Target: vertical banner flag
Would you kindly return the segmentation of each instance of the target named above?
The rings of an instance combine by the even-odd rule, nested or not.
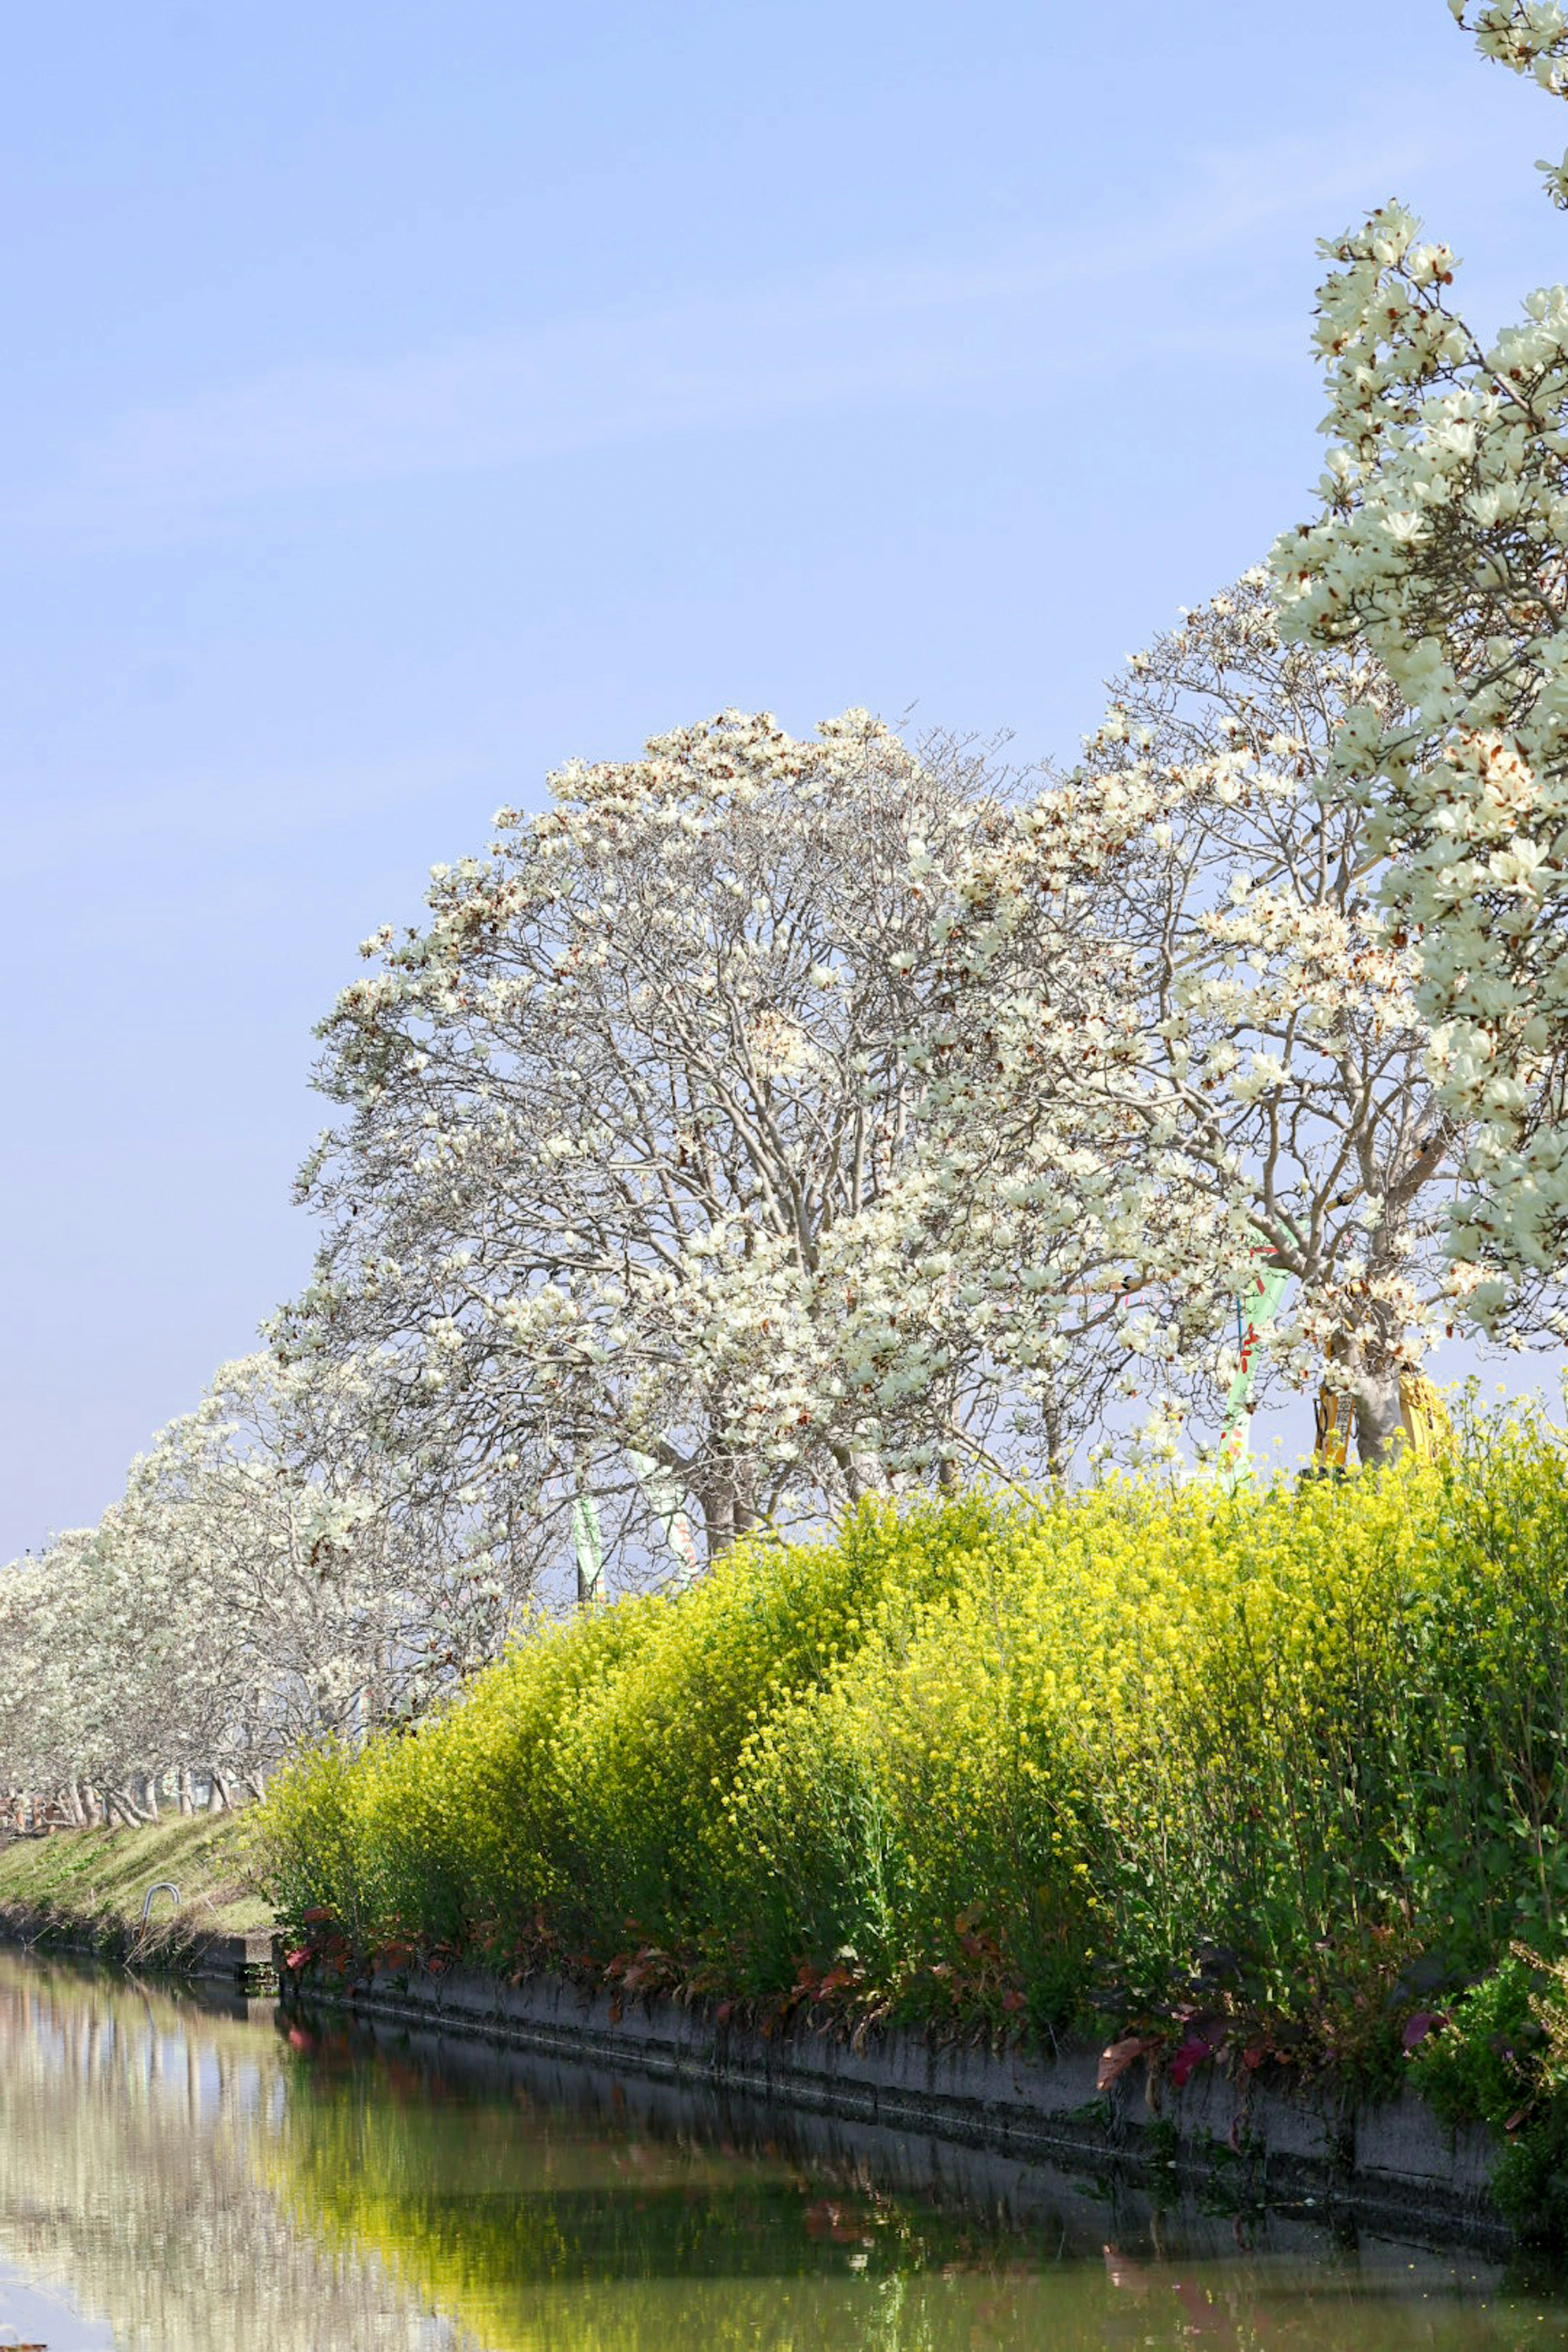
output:
[[[693,1581],[699,1573],[700,1564],[688,1517],[681,1506],[683,1490],[673,1474],[647,1454],[628,1447],[628,1457],[640,1481],[649,1506],[662,1526],[665,1541],[683,1571],[677,1580],[679,1587]]]
[[[1216,1457],[1216,1476],[1223,1490],[1231,1494],[1250,1476],[1250,1429],[1256,1376],[1256,1354],[1262,1336],[1274,1320],[1290,1277],[1285,1269],[1267,1267],[1254,1276],[1250,1291],[1237,1304],[1240,1341],[1239,1366],[1227,1396],[1226,1416]]]

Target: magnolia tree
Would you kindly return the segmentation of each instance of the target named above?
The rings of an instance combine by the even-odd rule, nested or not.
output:
[[[1437,1099],[1426,1065],[1430,1038],[1412,996],[1418,968],[1410,942],[1377,903],[1384,866],[1360,807],[1324,805],[1322,788],[1346,710],[1373,710],[1394,724],[1400,699],[1387,675],[1367,657],[1281,643],[1265,574],[1251,573],[1134,659],[1118,681],[1081,789],[1142,813],[1104,876],[1097,916],[1131,950],[1125,968],[1150,1114],[1170,1125],[1184,1163],[1180,1191],[1228,1188],[1244,1210],[1254,1265],[1282,1269],[1293,1281],[1279,1364],[1298,1382],[1322,1378],[1351,1394],[1363,1458],[1384,1460],[1401,1428],[1400,1381],[1450,1328],[1462,1289],[1444,1247],[1446,1194],[1466,1139],[1453,1113]],[[1166,1302],[1166,1319],[1196,1327],[1203,1305],[1185,1286]]]
[[[1475,1270],[1474,1308],[1484,1323],[1519,1328],[1545,1313],[1568,1246],[1568,291],[1559,286],[1529,296],[1521,320],[1486,343],[1452,305],[1453,256],[1393,204],[1322,250],[1335,266],[1321,291],[1318,338],[1331,393],[1321,516],[1279,541],[1274,555],[1285,632],[1303,642],[1368,648],[1395,685],[1396,707],[1359,700],[1342,723],[1330,787],[1343,803],[1366,812],[1369,842],[1390,860],[1382,894],[1397,938],[1416,950],[1415,1001],[1434,1034],[1430,1065],[1450,1115],[1467,1126],[1466,1192],[1453,1223],[1456,1254]],[[1568,94],[1568,26],[1559,6],[1525,0],[1472,9],[1453,2],[1485,54]],[[1542,166],[1556,201],[1568,203],[1568,167]]]
[[[0,1781],[63,1791],[68,1810],[80,1814],[84,1785],[128,1820],[155,1812],[157,1780],[173,1770],[187,1805],[195,1778],[208,1780],[224,1801],[236,1780],[258,1789],[272,1761],[300,1739],[357,1736],[373,1722],[416,1710],[437,1686],[495,1655],[526,1615],[531,1595],[508,1584],[505,1567],[450,1513],[437,1524],[408,1502],[405,1478],[378,1442],[349,1370],[284,1368],[259,1355],[223,1368],[199,1409],[172,1423],[132,1466],[124,1494],[94,1529],[73,1533],[0,1579],[9,1687],[0,1706]]]
[[[70,1786],[75,1800],[75,1773],[79,1764],[79,1744],[73,1743],[69,1720],[71,1664],[50,1642],[51,1604],[57,1583],[68,1588],[81,1551],[91,1537],[84,1530],[57,1538],[45,1559],[26,1559],[0,1573],[0,1654],[6,1666],[0,1686],[0,1790]]]
[[[983,762],[946,745],[918,757],[883,727],[855,712],[795,742],[767,718],[732,714],[651,742],[641,761],[565,769],[542,815],[501,811],[488,855],[434,873],[427,928],[366,942],[374,972],[345,991],[328,1023],[320,1082],[342,1110],[303,1174],[302,1192],[326,1224],[314,1286],[277,1327],[282,1348],[300,1359],[355,1363],[374,1389],[374,1414],[436,1492],[461,1491],[517,1541],[558,1546],[587,1497],[630,1549],[663,1558],[675,1509],[693,1505],[709,1554],[784,1509],[823,1508],[985,1450],[1000,1414],[1018,1409],[988,1350],[969,1200],[926,1134],[936,1041],[952,1026],[953,880],[1016,837]],[[1049,971],[1075,997],[1087,985],[1059,931]]]
[[[0,1779],[8,1788],[57,1792],[70,1817],[79,1821],[101,1811],[129,1821],[148,1819],[155,1808],[149,1778],[172,1759],[170,1711],[181,1696],[176,1659],[182,1645],[180,1626],[153,1599],[152,1615],[125,1563],[106,1559],[100,1529],[83,1529],[55,1538],[40,1559],[13,1565],[0,1578],[11,1703],[0,1721]]]
[[[1277,1363],[1288,1376],[1349,1391],[1363,1458],[1384,1460],[1400,1429],[1399,1377],[1452,1322],[1456,1282],[1442,1248],[1438,1185],[1460,1145],[1455,1119],[1436,1098],[1424,1064],[1429,1039],[1410,995],[1415,960],[1375,903],[1382,866],[1359,808],[1324,809],[1320,790],[1346,709],[1396,712],[1396,690],[1372,661],[1281,643],[1265,575],[1253,572],[1131,661],[1081,768],[1021,812],[993,895],[1020,911],[969,953],[982,992],[958,991],[952,1055],[966,1065],[955,1105],[961,1131],[984,1139],[986,1184],[1006,1200],[1042,1134],[1048,1163],[1077,1173],[1068,1189],[1082,1265],[1031,1265],[1026,1232],[992,1335],[997,1353],[1016,1358],[1043,1310],[1059,1316],[1076,1296],[1079,1320],[1054,1325],[1066,1379],[1081,1378],[1085,1320],[1107,1333],[1106,1299],[1121,1352],[1119,1388],[1155,1402],[1147,1444],[1216,1413],[1237,1313],[1267,1265],[1295,1278]],[[1076,1016],[1033,963],[1032,920],[1043,903],[1097,980],[1087,1018]],[[1005,997],[1018,1014],[997,1048],[994,1005]]]

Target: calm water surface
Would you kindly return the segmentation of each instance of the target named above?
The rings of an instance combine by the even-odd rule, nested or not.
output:
[[[47,2345],[49,2352],[658,2352],[688,2345],[706,2352],[976,2352],[976,2347],[1289,2347],[1325,2352],[1568,2345],[1568,2300],[1480,2258],[1450,2260],[1383,2240],[1336,2241],[1305,2211],[1253,2223],[1124,2201],[1036,2167],[904,2137],[663,2089],[610,2074],[404,2033],[279,2026],[270,2005],[199,2001],[0,1953],[0,2343]]]

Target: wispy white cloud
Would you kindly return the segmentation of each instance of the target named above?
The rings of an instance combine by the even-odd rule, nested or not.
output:
[[[1183,193],[1160,211],[1109,222],[1095,233],[1048,230],[987,255],[837,270],[811,280],[718,294],[655,310],[563,318],[519,335],[367,362],[313,361],[279,368],[246,383],[203,390],[124,416],[77,451],[64,504],[109,530],[270,495],[510,467],[584,449],[871,402],[1031,398],[1120,353],[1179,353],[1223,336],[1252,364],[1301,358],[1302,343],[1255,324],[1194,323],[1176,288],[1183,272],[1303,216],[1330,221],[1364,195],[1364,147],[1349,138],[1332,147],[1216,155],[1189,173]]]

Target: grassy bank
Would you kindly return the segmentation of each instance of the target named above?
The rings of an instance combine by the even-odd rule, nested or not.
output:
[[[150,1946],[156,1950],[202,1935],[243,1933],[269,1924],[271,1910],[254,1876],[248,1853],[248,1817],[241,1813],[171,1819],[145,1827],[70,1831],[0,1845],[0,1924],[45,1918],[118,1945],[126,1932],[139,1929],[147,1891],[157,1881],[172,1882],[183,1898],[176,1911],[165,1895],[156,1901]]]
[[[1128,1485],[1028,1505],[978,1496],[906,1514],[867,1508],[831,1544],[742,1548],[680,1601],[636,1601],[539,1632],[416,1734],[302,1759],[275,1784],[262,1820],[269,1883],[303,1952],[337,1965],[353,1955],[468,1957],[507,1973],[544,1965],[752,2006],[763,2020],[807,2007],[850,2028],[887,2019],[942,2032],[1100,2037],[1114,2067],[1148,2062],[1177,2088],[1202,2066],[1300,2075],[1330,2064],[1375,2090],[1414,2071],[1453,2112],[1512,2126],[1504,2191],[1544,2216],[1568,2210],[1568,2024],[1549,1970],[1565,1948],[1564,1741],[1568,1737],[1568,1456],[1558,1434],[1532,1424],[1474,1433],[1450,1462],[1235,1499]]]

